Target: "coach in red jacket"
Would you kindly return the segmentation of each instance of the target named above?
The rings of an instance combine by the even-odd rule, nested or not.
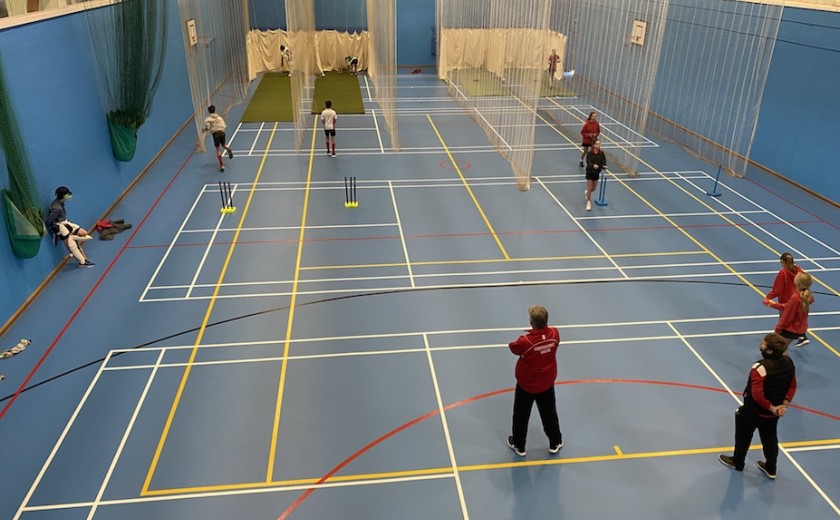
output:
[[[512,427],[512,434],[507,439],[508,446],[518,455],[524,457],[526,453],[525,446],[529,419],[532,407],[535,400],[549,444],[549,453],[554,454],[558,452],[563,444],[556,407],[554,385],[557,374],[556,353],[559,342],[559,332],[555,327],[548,327],[548,312],[543,306],[534,305],[529,308],[531,329],[515,341],[509,344],[510,351],[519,357],[515,371],[517,383],[515,391]]]

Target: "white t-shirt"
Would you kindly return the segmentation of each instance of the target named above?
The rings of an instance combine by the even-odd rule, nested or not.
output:
[[[326,130],[331,130],[335,128],[335,124],[337,119],[337,114],[332,108],[327,108],[322,111],[321,116],[321,120]]]
[[[211,132],[224,131],[226,128],[226,124],[221,116],[214,113],[205,118],[204,123],[205,130]]]

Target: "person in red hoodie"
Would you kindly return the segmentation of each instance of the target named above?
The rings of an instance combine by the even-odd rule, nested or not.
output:
[[[773,303],[772,307],[782,311],[774,332],[784,337],[788,344],[804,336],[808,328],[808,318],[810,305],[815,301],[810,290],[812,283],[812,276],[806,272],[802,271],[793,278],[796,290],[785,304]],[[801,340],[796,346],[804,346]]]
[[[588,117],[584,123],[581,130],[582,142],[582,152],[579,164],[580,167],[584,167],[584,160],[589,149],[599,137],[600,133],[600,125],[597,120],[597,113],[593,111],[589,113]]]
[[[548,312],[543,306],[533,305],[529,309],[529,313],[531,329],[509,345],[511,352],[519,357],[515,370],[516,384],[513,409],[512,434],[507,439],[507,446],[523,458],[526,454],[525,446],[529,419],[535,401],[549,442],[549,453],[554,454],[563,446],[563,442],[556,407],[554,384],[557,374],[556,354],[560,339],[558,329],[548,326]]]
[[[794,277],[803,270],[794,262],[793,256],[788,252],[784,252],[780,257],[780,262],[782,266],[775,279],[771,290],[765,297],[763,301],[764,306],[774,307],[773,299],[778,299],[778,303],[784,305],[796,291],[794,283]],[[796,347],[806,346],[810,341],[805,334],[799,338]]]

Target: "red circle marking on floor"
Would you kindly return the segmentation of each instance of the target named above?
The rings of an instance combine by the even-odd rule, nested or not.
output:
[[[454,160],[455,164],[457,165],[460,170],[465,170],[470,168],[473,166],[470,162],[463,160]],[[452,161],[448,160],[444,160],[439,163],[439,167],[446,170],[450,170],[454,171],[457,169],[453,166]]]
[[[360,456],[391,437],[427,419],[438,415],[440,410],[433,410],[408,422],[372,441],[344,460],[322,477],[311,487],[305,491],[290,505],[283,512],[276,520],[287,520],[292,513],[323,483]],[[678,382],[666,381],[633,379],[591,379],[555,381],[554,386],[585,384],[633,384],[650,385],[700,390],[721,393],[728,393],[726,389]],[[461,406],[502,394],[514,392],[514,388],[503,388],[464,399],[444,406],[444,410],[448,411]],[[840,421],[840,417],[813,409],[791,404],[792,408]],[[742,395],[739,391],[738,395]]]

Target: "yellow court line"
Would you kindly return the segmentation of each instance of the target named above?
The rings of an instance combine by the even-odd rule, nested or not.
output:
[[[829,445],[836,444],[840,443],[840,439],[834,438],[836,439],[811,440],[809,441],[792,441],[788,442],[780,443],[780,446],[784,448],[812,447]]]
[[[150,485],[171,427],[188,379],[216,301],[233,254],[247,214],[255,193],[257,185],[265,164],[271,144],[277,128],[277,123],[275,123],[269,138],[266,148],[250,190],[237,227],[208,305],[193,347],[170,410],[141,490],[140,496],[146,496],[149,492]]]
[[[746,230],[699,198],[672,179],[664,175],[654,167],[613,139],[606,137],[611,142],[639,161],[661,177],[679,189],[716,215],[776,255],[781,255],[778,251]],[[715,255],[692,236],[659,210],[612,172],[607,172],[617,181],[629,191],[638,197],[644,203],[681,232],[688,238],[747,285],[763,297],[765,294],[742,276],[730,266]],[[822,345],[836,356],[840,358],[840,353],[817,334],[811,333]],[[813,279],[821,285],[839,297],[839,292],[812,274]],[[553,100],[549,99],[552,103],[565,110],[569,110]]]
[[[150,490],[142,494],[142,496],[163,496],[200,493],[209,493],[246,490],[253,489],[261,489],[271,487],[275,484],[268,484],[265,482],[251,482],[247,483],[223,484],[216,485],[198,486],[194,486],[174,488],[166,488]],[[316,483],[318,479],[311,479]]]
[[[545,257],[513,257],[505,260],[499,259],[438,260],[434,261],[423,261],[411,262],[412,266],[420,265],[425,266],[449,265],[500,263],[505,263],[517,261],[522,262],[555,261],[578,260],[587,260],[607,258],[607,255],[599,254],[597,255],[576,255]],[[316,266],[302,267],[301,270],[313,271],[318,270],[374,268],[391,267],[406,267],[406,263],[400,262],[398,263],[357,264]],[[705,251],[678,251],[674,252],[632,253],[609,255],[614,258],[618,257],[625,258],[665,256],[706,255]]]
[[[306,485],[314,485],[320,483],[322,478],[305,478],[266,482],[258,482],[172,488],[152,490],[148,492],[146,496],[162,496],[186,494],[236,491],[252,489],[279,488]],[[341,482],[350,482],[436,475],[453,475],[451,468],[427,468],[421,469],[365,474],[337,475],[330,477],[326,482],[332,483]]]
[[[314,160],[314,153],[318,120],[316,116],[313,120],[313,125],[311,145],[307,176],[305,187],[298,247],[287,324],[283,357],[276,399],[276,404],[268,462],[266,473],[266,483],[271,483],[273,479],[273,470],[276,458],[278,436],[284,390],[286,378],[293,322],[295,313],[297,293],[300,275],[302,254],[308,209],[310,190]]]
[[[436,261],[425,261],[411,262],[412,266],[426,266],[493,263],[553,261],[580,260],[587,260],[608,258],[607,255],[600,254],[596,255],[577,255],[546,257],[524,257],[520,258],[514,257],[505,260],[499,259],[442,260]],[[341,269],[381,268],[388,267],[404,267],[408,264],[401,262],[395,263],[355,264],[300,267],[302,271],[309,271]],[[706,255],[706,251],[677,251],[671,252],[631,253],[608,255],[613,258],[629,258],[698,255]]]
[[[544,466],[604,462],[632,459],[648,459],[732,452],[733,446],[723,446],[677,450],[625,453],[616,445],[614,454],[564,458],[556,458],[498,463],[458,466],[457,470],[461,472],[471,472],[504,469],[527,466]],[[146,494],[161,496],[194,493],[233,491],[245,489],[263,489],[269,487],[281,487],[319,484],[321,478],[300,479],[277,481],[162,489],[151,491]],[[437,475],[444,476],[454,474],[451,466],[387,472],[332,476],[323,482],[327,483],[348,482],[362,482],[398,478]],[[797,441],[780,443],[780,447],[785,448],[820,446],[840,443],[840,438],[803,441]],[[760,444],[751,444],[749,450],[758,450],[762,448]]]
[[[505,259],[509,260],[510,258],[499,238],[481,207],[469,185],[442,137],[437,128],[433,122],[431,117],[427,113],[427,118],[445,151],[451,162],[458,174],[463,184],[467,190],[475,205],[496,242],[502,252]]]
[[[765,293],[761,291],[728,264],[706,247],[689,233],[651,203],[643,196],[629,186],[626,182],[610,171],[607,172],[626,189],[633,194],[646,205],[714,259],[752,289],[763,297]],[[607,137],[612,143],[623,150],[629,155],[636,158],[638,161],[685,193],[715,214],[719,216],[767,248],[772,249],[761,241],[738,226],[732,221],[688,191],[638,156],[617,142]],[[558,106],[565,109],[562,105],[557,104],[555,100],[549,100]]]
[[[608,140],[631,156],[636,158],[639,162],[683,192],[708,210],[751,238],[758,243],[777,255],[781,254],[754,235],[714,208],[672,179],[665,175],[653,166],[618,142],[607,136]],[[750,287],[763,296],[765,294],[745,279],[727,264],[706,248],[674,222],[629,186],[615,174],[610,171],[607,171],[611,176],[668,222],[682,232],[691,240],[737,276]],[[550,99],[552,103],[568,111],[565,107]]]
[[[840,359],[840,352],[834,348],[828,343],[820,336],[816,333],[808,329],[808,333],[813,337],[819,341],[822,345]]]
[[[611,142],[654,172],[722,219],[749,237],[775,255],[780,256],[778,251],[709,205],[704,201],[672,179],[668,177],[637,155],[632,152],[616,141],[608,137]],[[637,192],[630,187],[614,173],[607,172],[618,182],[629,191],[635,195],[644,203],[677,229],[693,242],[704,250],[717,261],[763,298],[766,294],[751,283],[728,264],[714,254],[680,226],[660,211]],[[821,338],[817,337],[818,341],[827,349],[840,358],[840,353],[829,344]],[[840,293],[812,274],[813,279],[839,297]],[[552,103],[567,111],[565,107],[550,99]]]

